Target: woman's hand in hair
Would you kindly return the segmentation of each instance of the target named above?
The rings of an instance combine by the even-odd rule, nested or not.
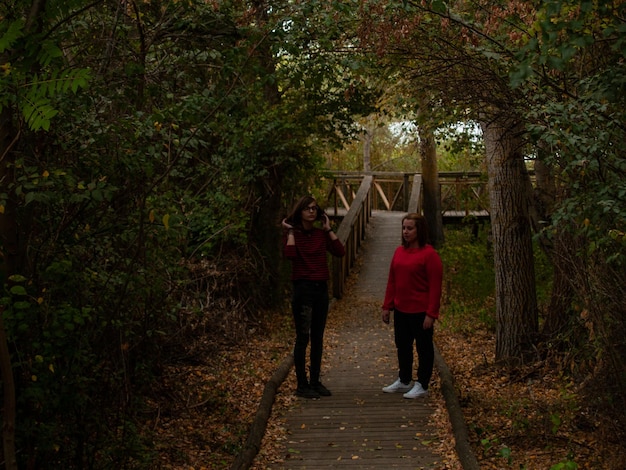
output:
[[[322,217],[323,217],[323,223],[322,227],[324,231],[328,232],[328,231],[332,230],[331,224],[328,215],[324,213]]]

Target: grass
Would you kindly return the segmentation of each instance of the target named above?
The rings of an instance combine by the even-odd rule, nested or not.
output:
[[[472,233],[472,226],[446,226],[445,245],[438,249],[444,266],[444,301],[446,314],[442,320],[443,325],[454,330],[466,330],[468,318],[473,324],[477,318],[481,326],[492,332],[495,331],[495,278],[493,262],[493,253],[489,236],[490,224],[481,225],[477,238]],[[552,266],[537,242],[534,242],[534,259],[537,297],[540,313],[549,302],[552,285]]]
[[[478,319],[482,326],[491,331],[495,331],[495,316],[493,255],[488,239],[489,226],[482,226],[478,233],[478,237],[473,236],[470,226],[460,226],[456,228],[448,228],[445,235],[446,239],[444,246],[438,250],[444,266],[444,294],[445,314],[442,318],[443,326],[450,329],[464,331]],[[473,320],[468,324],[467,319]]]

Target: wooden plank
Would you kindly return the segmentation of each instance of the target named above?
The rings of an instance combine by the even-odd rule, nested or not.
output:
[[[350,209],[350,205],[347,200],[342,190],[338,184],[335,188],[336,193],[340,199],[345,208],[348,210]]]
[[[375,180],[374,185],[378,193],[382,199],[385,206],[387,210],[390,210],[390,205],[389,201],[384,192],[380,184],[376,181]]]

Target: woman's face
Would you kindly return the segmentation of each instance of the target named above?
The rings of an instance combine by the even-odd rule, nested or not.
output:
[[[311,223],[316,221],[318,213],[318,207],[316,201],[313,201],[308,204],[308,206],[303,209],[301,214],[303,222],[304,221],[311,222]]]
[[[416,220],[406,219],[402,223],[402,236],[404,241],[409,245],[417,241],[417,237]]]

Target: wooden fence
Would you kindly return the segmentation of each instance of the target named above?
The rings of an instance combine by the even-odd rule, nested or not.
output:
[[[341,298],[343,294],[346,280],[351,270],[355,263],[358,252],[365,237],[365,232],[371,216],[371,188],[373,179],[371,175],[367,175],[362,178],[360,186],[349,206],[347,214],[342,218],[341,223],[337,232],[337,236],[344,246],[346,253],[344,257],[340,258],[333,257],[332,262],[332,292],[334,297]]]
[[[374,173],[368,174],[348,172],[328,177],[333,180],[327,195],[327,209],[330,217],[341,221],[337,235],[346,248],[346,256],[340,259],[332,258],[332,295],[337,298],[342,297],[346,280],[356,260],[357,255],[365,236],[366,229],[373,210],[392,210],[422,213],[422,175],[418,173]],[[442,217],[450,221],[459,221],[471,216],[479,218],[488,218],[486,184],[480,173],[465,173],[441,172],[439,176],[442,205]]]

